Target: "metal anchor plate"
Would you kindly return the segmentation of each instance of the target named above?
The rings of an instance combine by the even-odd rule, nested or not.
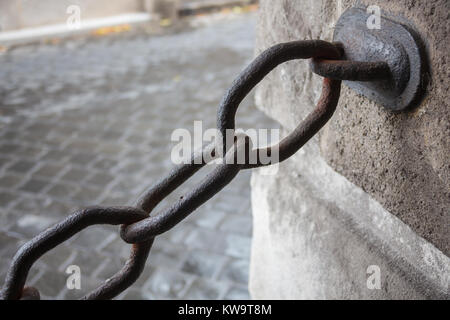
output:
[[[334,36],[334,41],[342,44],[344,51],[344,59],[352,61],[384,61],[388,63],[391,75],[386,79],[373,81],[344,81],[345,84],[359,93],[381,104],[388,109],[395,111],[399,111],[411,108],[418,104],[423,95],[426,85],[424,76],[426,63],[424,51],[419,38],[411,28],[402,22],[393,21],[391,17],[380,16],[380,29],[368,29],[367,22],[370,16],[363,8],[350,8],[341,15],[335,27]]]

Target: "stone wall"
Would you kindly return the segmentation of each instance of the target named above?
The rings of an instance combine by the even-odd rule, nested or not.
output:
[[[449,236],[450,181],[449,158],[450,112],[448,107],[449,71],[447,48],[449,2],[442,0],[421,2],[408,0],[395,1],[371,0],[357,2],[361,5],[377,5],[389,13],[401,15],[413,23],[425,43],[430,65],[430,79],[426,97],[416,109],[406,113],[394,114],[343,86],[338,108],[330,123],[295,156],[280,165],[279,173],[275,176],[264,176],[257,172],[252,175],[253,194],[254,234],[250,280],[250,290],[254,298],[448,298],[450,266],[448,255],[450,251]],[[334,25],[344,10],[355,5],[357,1],[305,0],[301,1],[287,0],[277,1],[261,0],[257,44],[258,52],[276,43],[302,39],[321,39],[331,41]],[[256,98],[258,107],[280,122],[287,132],[293,129],[312,109],[320,94],[321,78],[311,73],[307,61],[287,62],[275,70],[258,87]],[[381,288],[370,290],[367,285],[367,268],[372,265],[379,266],[381,274]]]

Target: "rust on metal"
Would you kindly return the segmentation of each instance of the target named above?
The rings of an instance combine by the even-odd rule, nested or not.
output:
[[[365,7],[348,8],[339,18],[334,29],[333,41],[340,43],[343,50],[342,58],[355,64],[355,68],[359,65],[364,67],[359,71],[355,70],[357,76],[349,79],[336,75],[340,80],[350,80],[343,83],[352,89],[368,98],[377,102],[392,111],[399,111],[414,108],[423,97],[427,83],[428,66],[425,47],[419,35],[414,29],[413,25],[403,17],[395,16],[383,11],[380,17],[380,28],[367,28],[367,22],[370,16]],[[363,64],[378,63],[383,62],[388,65],[390,72],[388,77],[376,78],[378,72],[377,67]],[[364,72],[374,72],[374,79],[370,75],[362,80],[358,77],[364,77]],[[330,75],[330,72],[317,72],[323,75]],[[333,67],[328,63],[328,67]],[[344,70],[349,70],[347,66]]]
[[[313,72],[324,77],[341,80],[360,81],[370,81],[387,79],[391,78],[391,74],[389,66],[387,62],[381,61],[367,62],[343,60],[316,59],[312,59],[311,68]]]
[[[76,212],[54,226],[46,230],[22,246],[14,257],[7,274],[5,283],[0,293],[1,299],[39,299],[38,289],[25,286],[28,273],[34,262],[47,252],[87,227],[96,224],[105,224],[120,225],[120,236],[126,242],[132,244],[130,256],[122,269],[92,292],[86,295],[81,299],[112,299],[133,284],[141,274],[156,236],[172,228],[225,187],[243,169],[252,168],[275,163],[263,163],[259,157],[260,151],[264,151],[269,155],[277,149],[279,153],[278,162],[285,160],[296,152],[323,127],[333,114],[336,108],[340,94],[341,76],[331,79],[335,75],[346,75],[360,80],[368,75],[362,71],[373,70],[373,77],[378,79],[386,70],[385,64],[359,64],[337,61],[341,56],[342,50],[339,44],[316,40],[287,42],[276,45],[263,52],[239,75],[223,98],[219,108],[217,125],[220,132],[226,137],[225,130],[232,129],[235,140],[233,145],[227,146],[221,141],[209,145],[191,155],[190,161],[175,168],[165,177],[155,184],[139,198],[134,207],[97,207],[87,208]],[[253,148],[249,137],[241,133],[234,134],[236,112],[240,103],[255,85],[278,65],[289,60],[315,58],[314,66],[324,71],[327,76],[323,81],[322,94],[316,107],[299,125],[295,130],[276,145],[259,150]],[[208,154],[219,157],[219,150],[223,150],[223,163],[219,165],[211,172],[194,188],[169,207],[152,213],[159,203],[185,182],[206,164],[203,155]],[[245,156],[243,163],[236,161],[239,153],[243,149]],[[257,152],[257,160],[255,164],[248,162],[253,152]]]
[[[333,59],[339,59],[341,55],[341,49],[340,45],[320,40],[303,40],[277,44],[262,52],[250,65],[246,67],[234,81],[231,87],[223,97],[219,107],[217,121],[217,126],[223,138],[222,147],[226,154],[226,130],[235,130],[235,115],[240,104],[250,91],[272,70],[281,63],[296,59],[322,58]],[[281,149],[280,151],[280,158],[282,158]]]
[[[249,149],[249,137],[240,137],[232,150],[227,153],[225,163],[219,165],[200,182],[198,186],[179,199],[175,204],[144,220],[140,223],[136,223],[126,226],[121,226],[120,234],[123,240],[129,243],[133,243],[147,240],[172,228],[196,209],[216,194],[228,184],[237,174],[243,167],[235,161],[231,165],[230,157],[235,158],[241,148]],[[164,184],[150,190],[149,194],[154,195],[158,194],[158,190],[173,190],[182,183],[185,179],[164,179]]]
[[[23,245],[15,255],[6,276],[6,279],[0,295],[1,299],[19,299],[22,297],[26,280],[28,273],[34,262],[47,252],[89,226],[100,224],[107,224],[116,225],[136,222],[145,218],[146,214],[142,210],[131,207],[92,207],[75,212],[59,223],[49,228]],[[36,289],[29,289],[24,293],[28,296],[36,296]]]

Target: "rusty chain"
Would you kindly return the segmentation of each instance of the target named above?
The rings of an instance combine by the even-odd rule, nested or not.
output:
[[[202,150],[193,153],[188,164],[179,165],[147,191],[136,203],[135,207],[92,207],[76,211],[61,222],[41,233],[23,245],[15,255],[6,276],[5,282],[0,294],[1,299],[39,299],[39,291],[35,288],[25,286],[27,275],[34,262],[47,252],[89,226],[100,224],[120,225],[120,236],[125,242],[133,244],[130,256],[121,270],[96,289],[81,299],[112,299],[133,284],[142,273],[154,239],[158,235],[169,230],[230,183],[240,170],[268,165],[276,163],[263,163],[259,157],[260,149],[253,149],[249,137],[242,133],[237,133],[234,146],[226,146],[225,140],[207,146]],[[321,96],[315,108],[299,125],[296,129],[276,145],[265,148],[267,156],[276,150],[280,154],[277,163],[289,158],[323,127],[333,114],[336,108],[340,93],[341,80],[353,80],[364,81],[389,77],[389,69],[385,62],[356,62],[341,60],[343,51],[340,45],[319,40],[306,40],[278,44],[262,52],[236,79],[221,101],[218,112],[217,127],[225,139],[227,129],[235,130],[235,115],[240,103],[256,85],[273,69],[280,64],[293,59],[312,59],[311,66],[313,71],[324,76]],[[243,164],[227,161],[217,167],[204,178],[198,186],[180,198],[177,202],[155,214],[149,215],[160,202],[192,176],[206,164],[203,155],[207,152],[217,156],[222,149],[225,160],[236,159],[239,150],[245,150],[246,160]],[[248,162],[250,152],[258,156],[255,164]]]

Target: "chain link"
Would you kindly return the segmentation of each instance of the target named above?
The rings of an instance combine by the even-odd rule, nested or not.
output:
[[[43,232],[23,245],[14,256],[6,277],[5,283],[0,294],[1,299],[39,299],[38,289],[25,286],[27,275],[34,262],[47,252],[89,226],[100,224],[120,225],[120,236],[125,242],[133,244],[129,258],[121,270],[95,290],[83,297],[83,299],[112,299],[133,284],[138,278],[143,270],[155,237],[160,234],[169,230],[230,183],[240,170],[274,164],[275,162],[263,163],[259,157],[260,151],[269,155],[273,152],[279,152],[278,162],[285,160],[297,151],[326,124],[335,111],[340,93],[341,78],[346,78],[343,72],[338,79],[324,78],[321,96],[316,107],[300,124],[292,133],[280,141],[277,145],[261,150],[253,148],[249,137],[242,133],[235,134],[235,144],[227,147],[224,140],[218,141],[193,154],[189,163],[178,166],[141,196],[134,207],[92,207],[75,212],[59,223]],[[235,114],[240,103],[256,84],[262,80],[270,71],[280,64],[289,60],[314,58],[316,66],[321,61],[338,60],[341,56],[342,50],[338,44],[317,40],[306,40],[278,44],[262,52],[236,79],[223,98],[218,111],[217,127],[225,140],[227,130],[235,130]],[[219,165],[211,172],[194,188],[172,205],[155,214],[151,214],[152,210],[164,199],[205,165],[204,154],[210,154],[217,158],[220,154],[224,155],[224,163]],[[354,65],[350,62],[340,64],[341,71],[354,72]],[[234,161],[241,150],[245,150],[246,160],[243,164]],[[257,163],[251,164],[248,160],[252,154],[256,154]]]

